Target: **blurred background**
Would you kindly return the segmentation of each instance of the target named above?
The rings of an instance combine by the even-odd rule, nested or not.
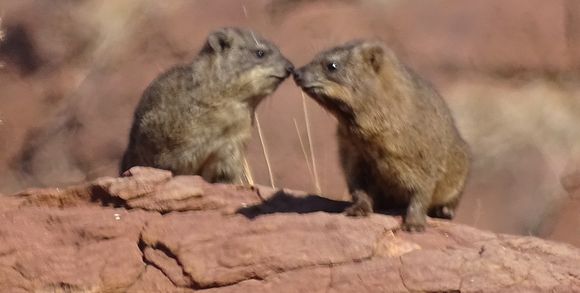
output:
[[[450,105],[461,132],[471,146],[474,155],[472,171],[457,218],[458,222],[499,232],[533,235],[580,245],[580,0],[431,0],[247,0],[191,1],[120,0],[114,1],[90,0],[2,0],[0,4],[0,194],[10,194],[27,187],[61,186],[105,176],[116,176],[119,161],[126,145],[133,112],[142,92],[151,80],[175,63],[186,62],[196,55],[209,32],[221,26],[241,26],[251,28],[278,44],[284,54],[298,66],[305,64],[319,51],[355,38],[379,38],[388,43],[408,64],[434,84]],[[258,108],[259,118],[276,186],[316,192],[315,176],[324,197],[349,200],[343,176],[338,164],[334,131],[336,121],[312,101],[306,99],[317,177],[308,170],[311,162],[302,96],[292,80],[288,80]],[[256,131],[247,153],[255,182],[264,185],[271,184],[261,144]]]

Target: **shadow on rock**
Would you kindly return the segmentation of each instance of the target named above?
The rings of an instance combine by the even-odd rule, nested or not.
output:
[[[238,209],[237,213],[241,214],[251,219],[261,215],[277,213],[297,213],[302,214],[318,212],[339,213],[343,212],[351,203],[350,202],[333,200],[316,195],[296,196],[280,190],[275,193],[269,198],[260,204],[255,205]]]
[[[280,190],[259,204],[254,205],[238,209],[236,212],[245,216],[250,219],[263,215],[278,213],[293,213],[304,214],[317,212],[338,213],[343,213],[352,203],[348,201],[339,201],[330,199],[316,195],[305,195],[307,196],[297,195]],[[404,207],[383,206],[374,211],[374,213],[392,216],[399,216],[405,213]]]

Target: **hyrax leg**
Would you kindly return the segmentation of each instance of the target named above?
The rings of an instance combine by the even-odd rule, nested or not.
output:
[[[341,162],[347,181],[348,188],[353,200],[353,204],[345,210],[345,214],[349,216],[367,216],[373,212],[373,200],[365,190],[369,185],[368,181],[370,177],[368,173],[369,168],[365,161],[361,157],[352,145],[348,143],[348,140],[344,138],[344,134],[339,131],[339,151]]]
[[[211,161],[205,166],[201,172],[203,177],[208,181],[214,183],[244,184],[243,149],[241,145],[233,144],[226,144],[215,151],[211,156]]]
[[[429,210],[429,216],[434,217],[452,220],[454,218],[456,210],[463,195],[463,191],[469,171],[470,160],[469,155],[469,148],[464,142],[454,145],[452,149],[446,165],[446,172],[444,176],[437,184],[433,195],[432,202],[433,207]]]
[[[430,188],[415,192],[410,199],[402,227],[403,230],[411,232],[420,232],[425,230],[426,218],[429,207],[430,206],[433,189],[434,188]]]
[[[349,216],[353,216],[357,217],[370,215],[373,211],[373,201],[371,197],[365,192],[359,189],[351,193],[353,200],[353,204],[345,210],[345,214]]]
[[[453,164],[449,164],[448,172],[444,178],[437,185],[433,197],[432,207],[429,211],[429,216],[450,220],[454,218],[456,210],[459,204],[467,175],[468,169],[468,158],[462,153],[464,157],[463,159],[458,159]]]

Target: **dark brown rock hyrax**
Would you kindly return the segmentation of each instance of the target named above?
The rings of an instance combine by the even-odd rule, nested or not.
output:
[[[250,137],[255,109],[263,98],[272,93],[278,86],[292,72],[292,64],[282,55],[276,46],[252,31],[236,28],[222,28],[210,34],[206,43],[192,62],[186,65],[175,66],[155,79],[145,91],[135,112],[128,145],[121,164],[121,172],[133,166],[149,166],[169,170],[176,174],[196,174],[211,182],[242,183],[244,175],[243,160],[246,143]]]
[[[339,123],[337,131],[341,162],[347,178],[348,187],[353,199],[353,205],[346,210],[347,215],[362,216],[372,212],[374,206],[389,208],[406,208],[403,229],[413,231],[424,231],[427,213],[442,218],[452,218],[459,201],[469,167],[469,154],[468,147],[457,130],[449,110],[444,101],[432,87],[399,61],[395,55],[381,42],[357,41],[321,53],[309,64],[295,71],[294,80],[311,97],[335,116]]]

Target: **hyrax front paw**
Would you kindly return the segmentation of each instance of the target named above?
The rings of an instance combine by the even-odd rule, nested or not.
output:
[[[428,195],[432,194],[429,192],[422,192],[414,195],[411,199],[406,212],[402,226],[402,230],[410,232],[421,232],[425,230],[426,221],[428,208],[430,199]]]
[[[373,212],[372,207],[359,203],[354,203],[344,211],[347,216],[357,217],[361,217],[368,216]]]
[[[426,220],[425,216],[407,216],[404,221],[401,227],[402,230],[409,232],[421,232],[425,231],[426,221]]]
[[[401,227],[402,230],[409,232],[421,232],[425,231],[425,223],[422,224],[418,223],[403,223]]]
[[[365,192],[361,191],[356,191],[352,193],[353,200],[353,204],[344,211],[347,216],[361,217],[370,215],[373,211],[373,206],[372,200]]]

